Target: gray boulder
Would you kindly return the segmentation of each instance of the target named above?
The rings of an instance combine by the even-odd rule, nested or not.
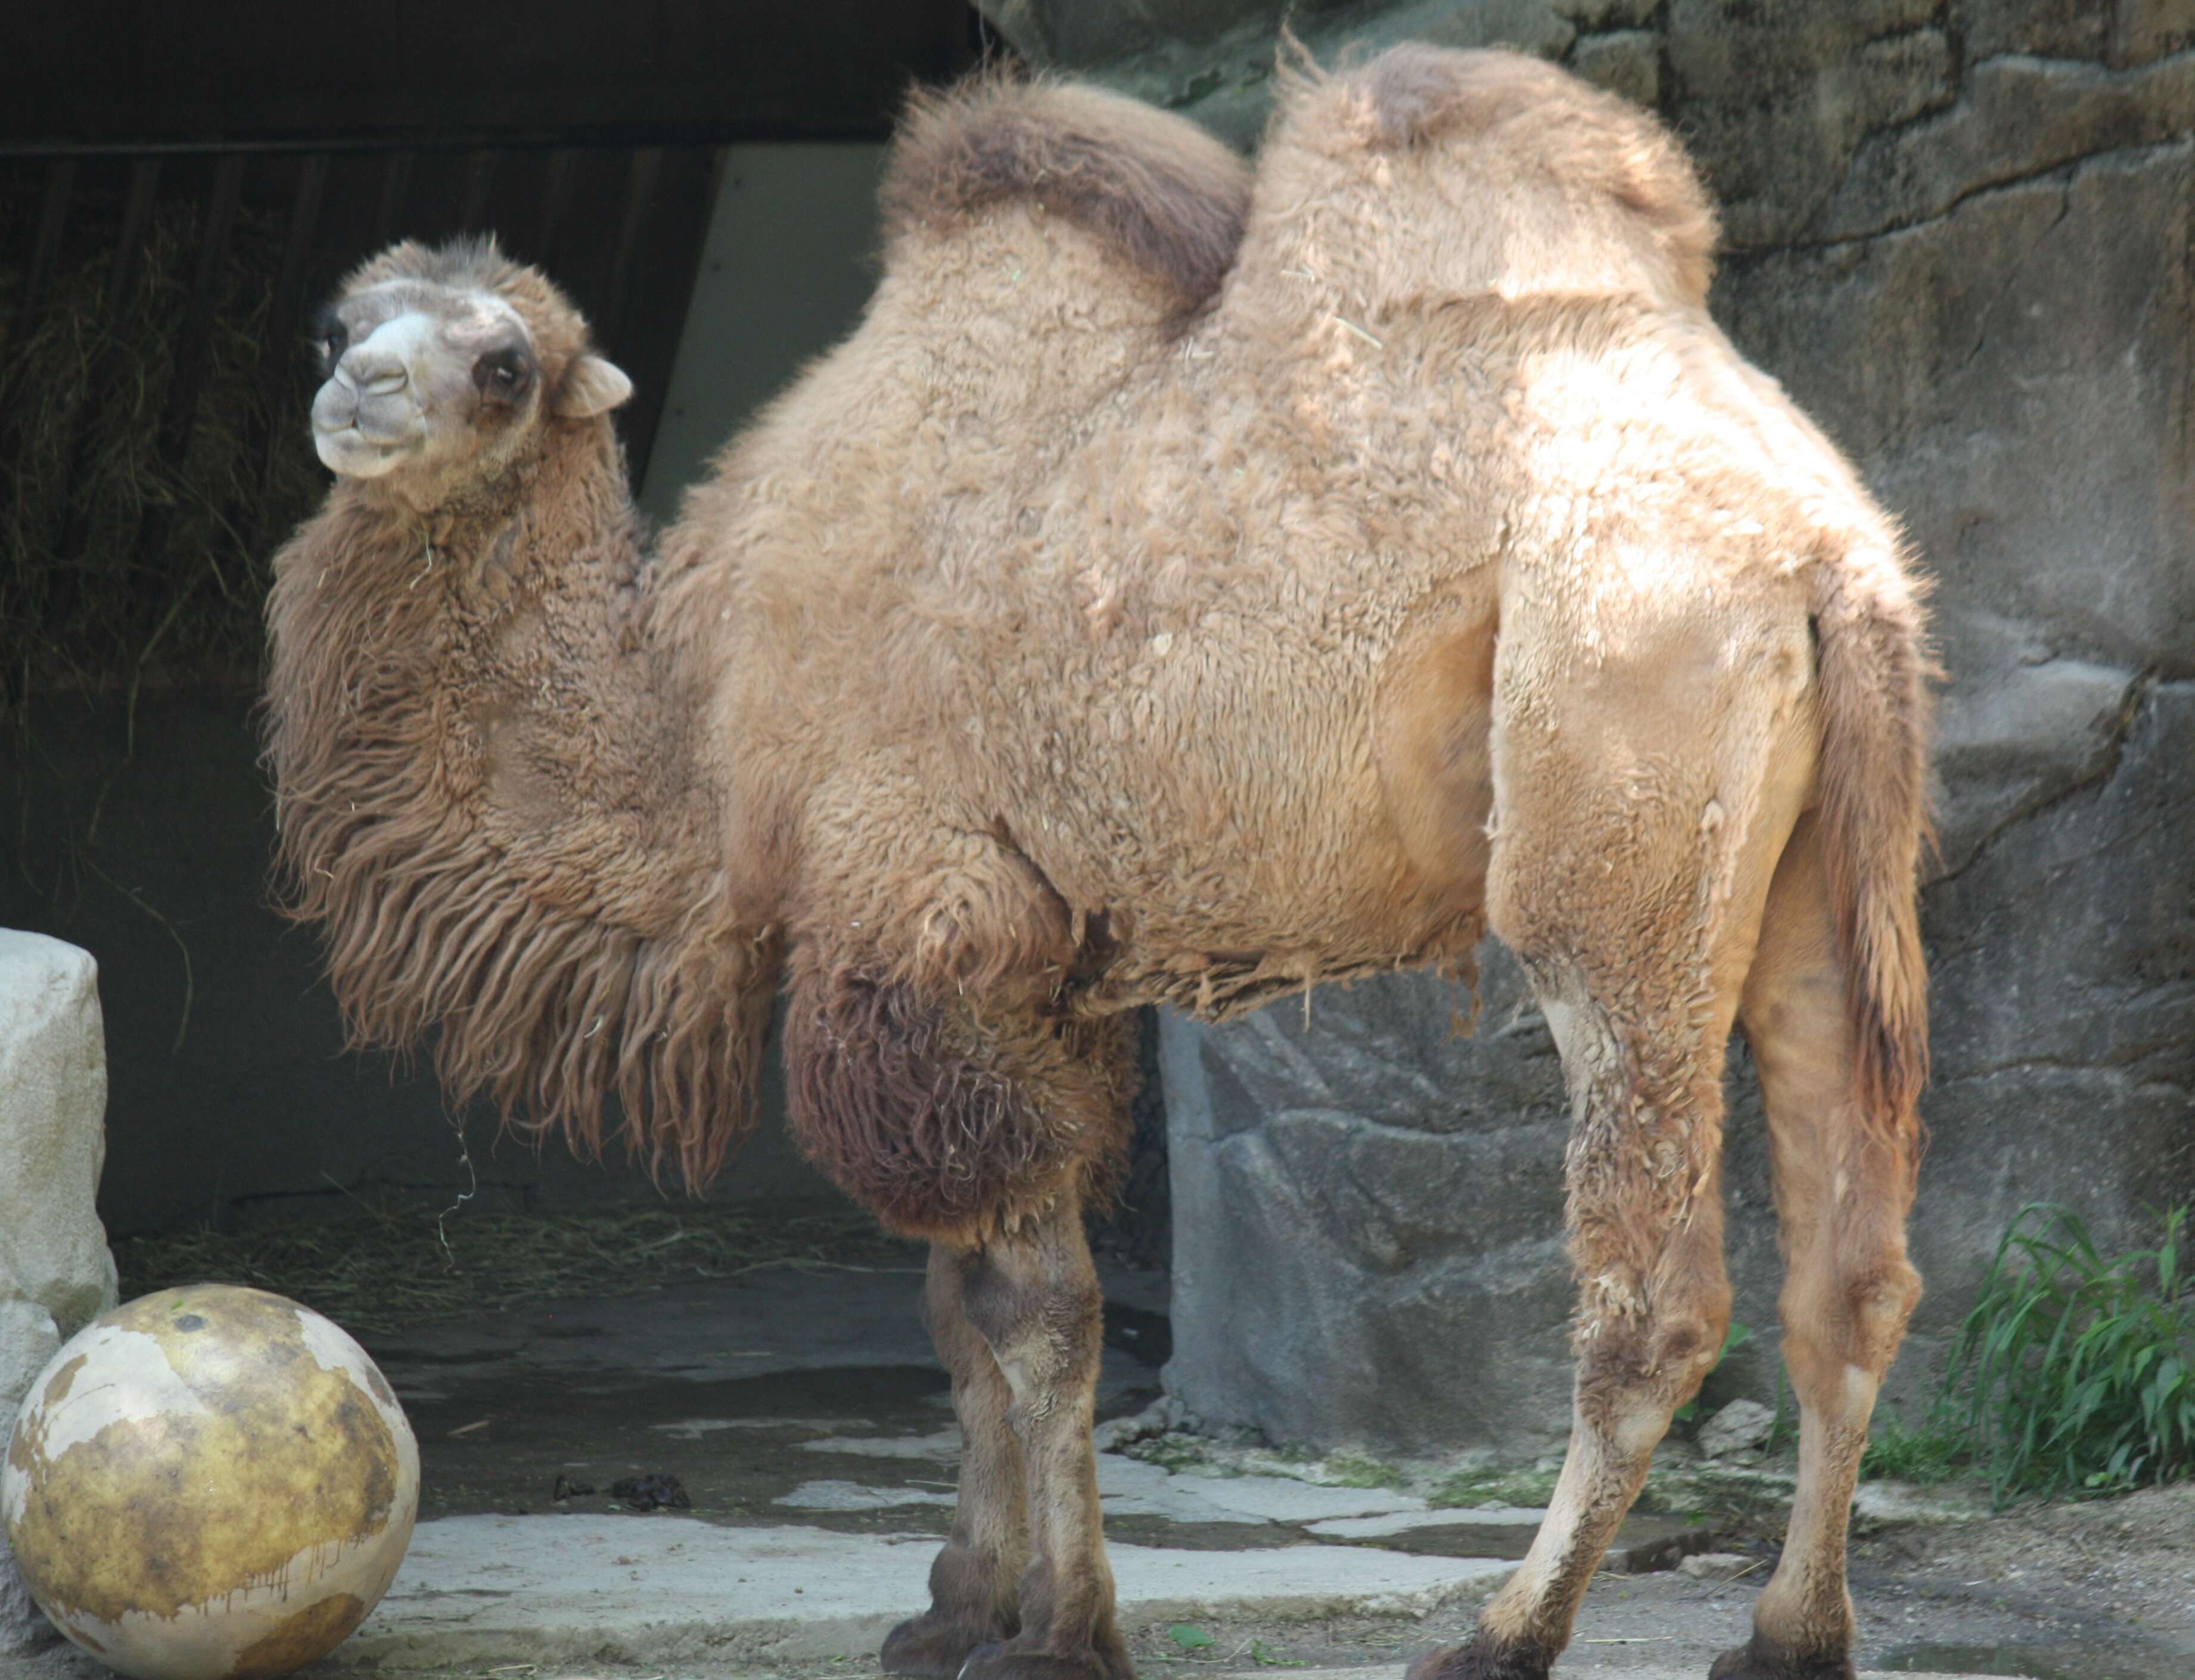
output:
[[[1170,1393],[1210,1424],[1247,1426],[1276,1441],[1414,1453],[1478,1444],[1529,1457],[1558,1444],[1569,1430],[1570,1277],[1562,1244],[1561,1155],[1568,1118],[1553,1043],[1512,962],[1489,946],[1475,1037],[1460,1036],[1468,995],[1428,976],[1391,975],[1270,1008],[1217,1031],[1168,1015],[1161,1027],[1175,1219]]]
[[[1741,1398],[1731,1401],[1717,1411],[1699,1430],[1698,1445],[1703,1456],[1712,1460],[1758,1451],[1766,1445],[1773,1426],[1775,1415],[1771,1408],[1754,1401]]]
[[[105,1153],[106,1066],[95,964],[88,952],[40,935],[0,929],[0,1418],[9,1420],[35,1374],[69,1335],[117,1301],[116,1274],[95,1201]]]
[[[42,935],[0,929],[0,1442],[3,1444],[30,1384],[68,1337],[117,1301],[116,1274],[94,1202],[105,1152],[106,1067],[95,964],[87,952]],[[0,1539],[0,1652],[30,1648],[55,1636],[25,1591],[3,1539]]]
[[[32,1598],[18,1569],[4,1535],[0,1535],[0,1655],[28,1652],[60,1641],[63,1637]]]

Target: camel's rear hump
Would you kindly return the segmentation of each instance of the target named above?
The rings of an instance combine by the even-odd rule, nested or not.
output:
[[[1679,141],[1650,113],[1535,60],[1506,51],[1454,52],[1413,43],[1344,72],[1288,75],[1271,130],[1262,147],[1240,285],[1273,287],[1286,299],[1311,282],[1352,319],[1418,308],[1439,296],[1637,297],[1661,308],[1703,312],[1719,228],[1713,207]]]

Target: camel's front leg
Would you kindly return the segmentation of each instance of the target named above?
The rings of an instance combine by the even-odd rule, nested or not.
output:
[[[1092,1434],[1102,1340],[1102,1300],[1076,1204],[1063,1196],[1047,1212],[1024,1221],[1015,1234],[987,1242],[962,1264],[962,1302],[967,1320],[986,1342],[1012,1395],[1007,1417],[1020,1443],[1027,1479],[1031,1555],[1020,1585],[1020,1631],[994,1649],[979,1649],[963,1671],[966,1680],[1129,1680],[1134,1671],[1114,1622],[1114,1584],[1104,1554]]]
[[[976,1253],[932,1244],[925,1293],[925,1315],[941,1359],[952,1376],[953,1405],[963,1439],[957,1502],[952,1531],[930,1570],[931,1609],[895,1627],[884,1643],[881,1664],[890,1672],[953,1680],[973,1649],[1006,1640],[1020,1630],[1019,1586],[1029,1557],[1027,1497],[1021,1447],[1008,1418],[1013,1395],[991,1350],[965,1316],[962,1296],[977,1261]]]
[[[950,1372],[965,1443],[959,1514],[931,1577],[933,1609],[895,1630],[884,1654],[888,1667],[917,1674],[966,1673],[970,1680],[1123,1680],[1132,1672],[1113,1625],[1113,1585],[1103,1553],[1091,1428],[1102,1340],[1101,1297],[1081,1227],[1078,1190],[1092,1159],[1118,1148],[1124,1138],[1132,1046],[1122,1019],[1063,1022],[1034,1014],[1018,1019],[998,999],[988,1025],[965,1003],[939,1008],[910,988],[820,963],[814,951],[796,962],[784,1033],[789,1116],[804,1149],[845,1190],[899,1229],[925,1232],[934,1241],[926,1297],[932,1332]]]

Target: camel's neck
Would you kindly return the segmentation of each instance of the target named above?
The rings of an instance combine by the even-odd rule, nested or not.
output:
[[[285,827],[305,823],[333,850],[372,849],[401,807],[403,826],[482,848],[510,889],[556,913],[654,935],[673,926],[692,900],[705,802],[684,705],[668,663],[645,636],[642,597],[650,580],[619,458],[606,429],[579,428],[550,437],[546,449],[468,503],[423,515],[349,484],[281,561],[274,612],[273,752]],[[329,866],[298,854],[301,872]]]
[[[597,1145],[608,1091],[619,1090],[633,1148],[706,1180],[745,1123],[771,994],[769,941],[719,925],[715,799],[695,745],[696,706],[644,624],[650,582],[617,452],[605,427],[562,434],[498,493],[426,521],[348,484],[278,557],[269,611],[268,758],[277,781],[280,856],[293,914],[322,923],[330,979],[360,1041],[403,1045],[439,1024],[438,1068],[455,1099],[484,1090],[505,1110],[563,1125],[582,1152]]]

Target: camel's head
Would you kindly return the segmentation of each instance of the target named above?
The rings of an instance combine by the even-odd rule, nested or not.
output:
[[[585,320],[562,292],[537,271],[506,260],[491,239],[462,239],[435,249],[404,241],[354,272],[317,319],[312,332],[324,379],[311,409],[315,445],[321,461],[339,477],[377,480],[422,510],[441,505],[502,475],[547,427],[586,420],[615,408],[631,394],[629,377],[590,347]]]

